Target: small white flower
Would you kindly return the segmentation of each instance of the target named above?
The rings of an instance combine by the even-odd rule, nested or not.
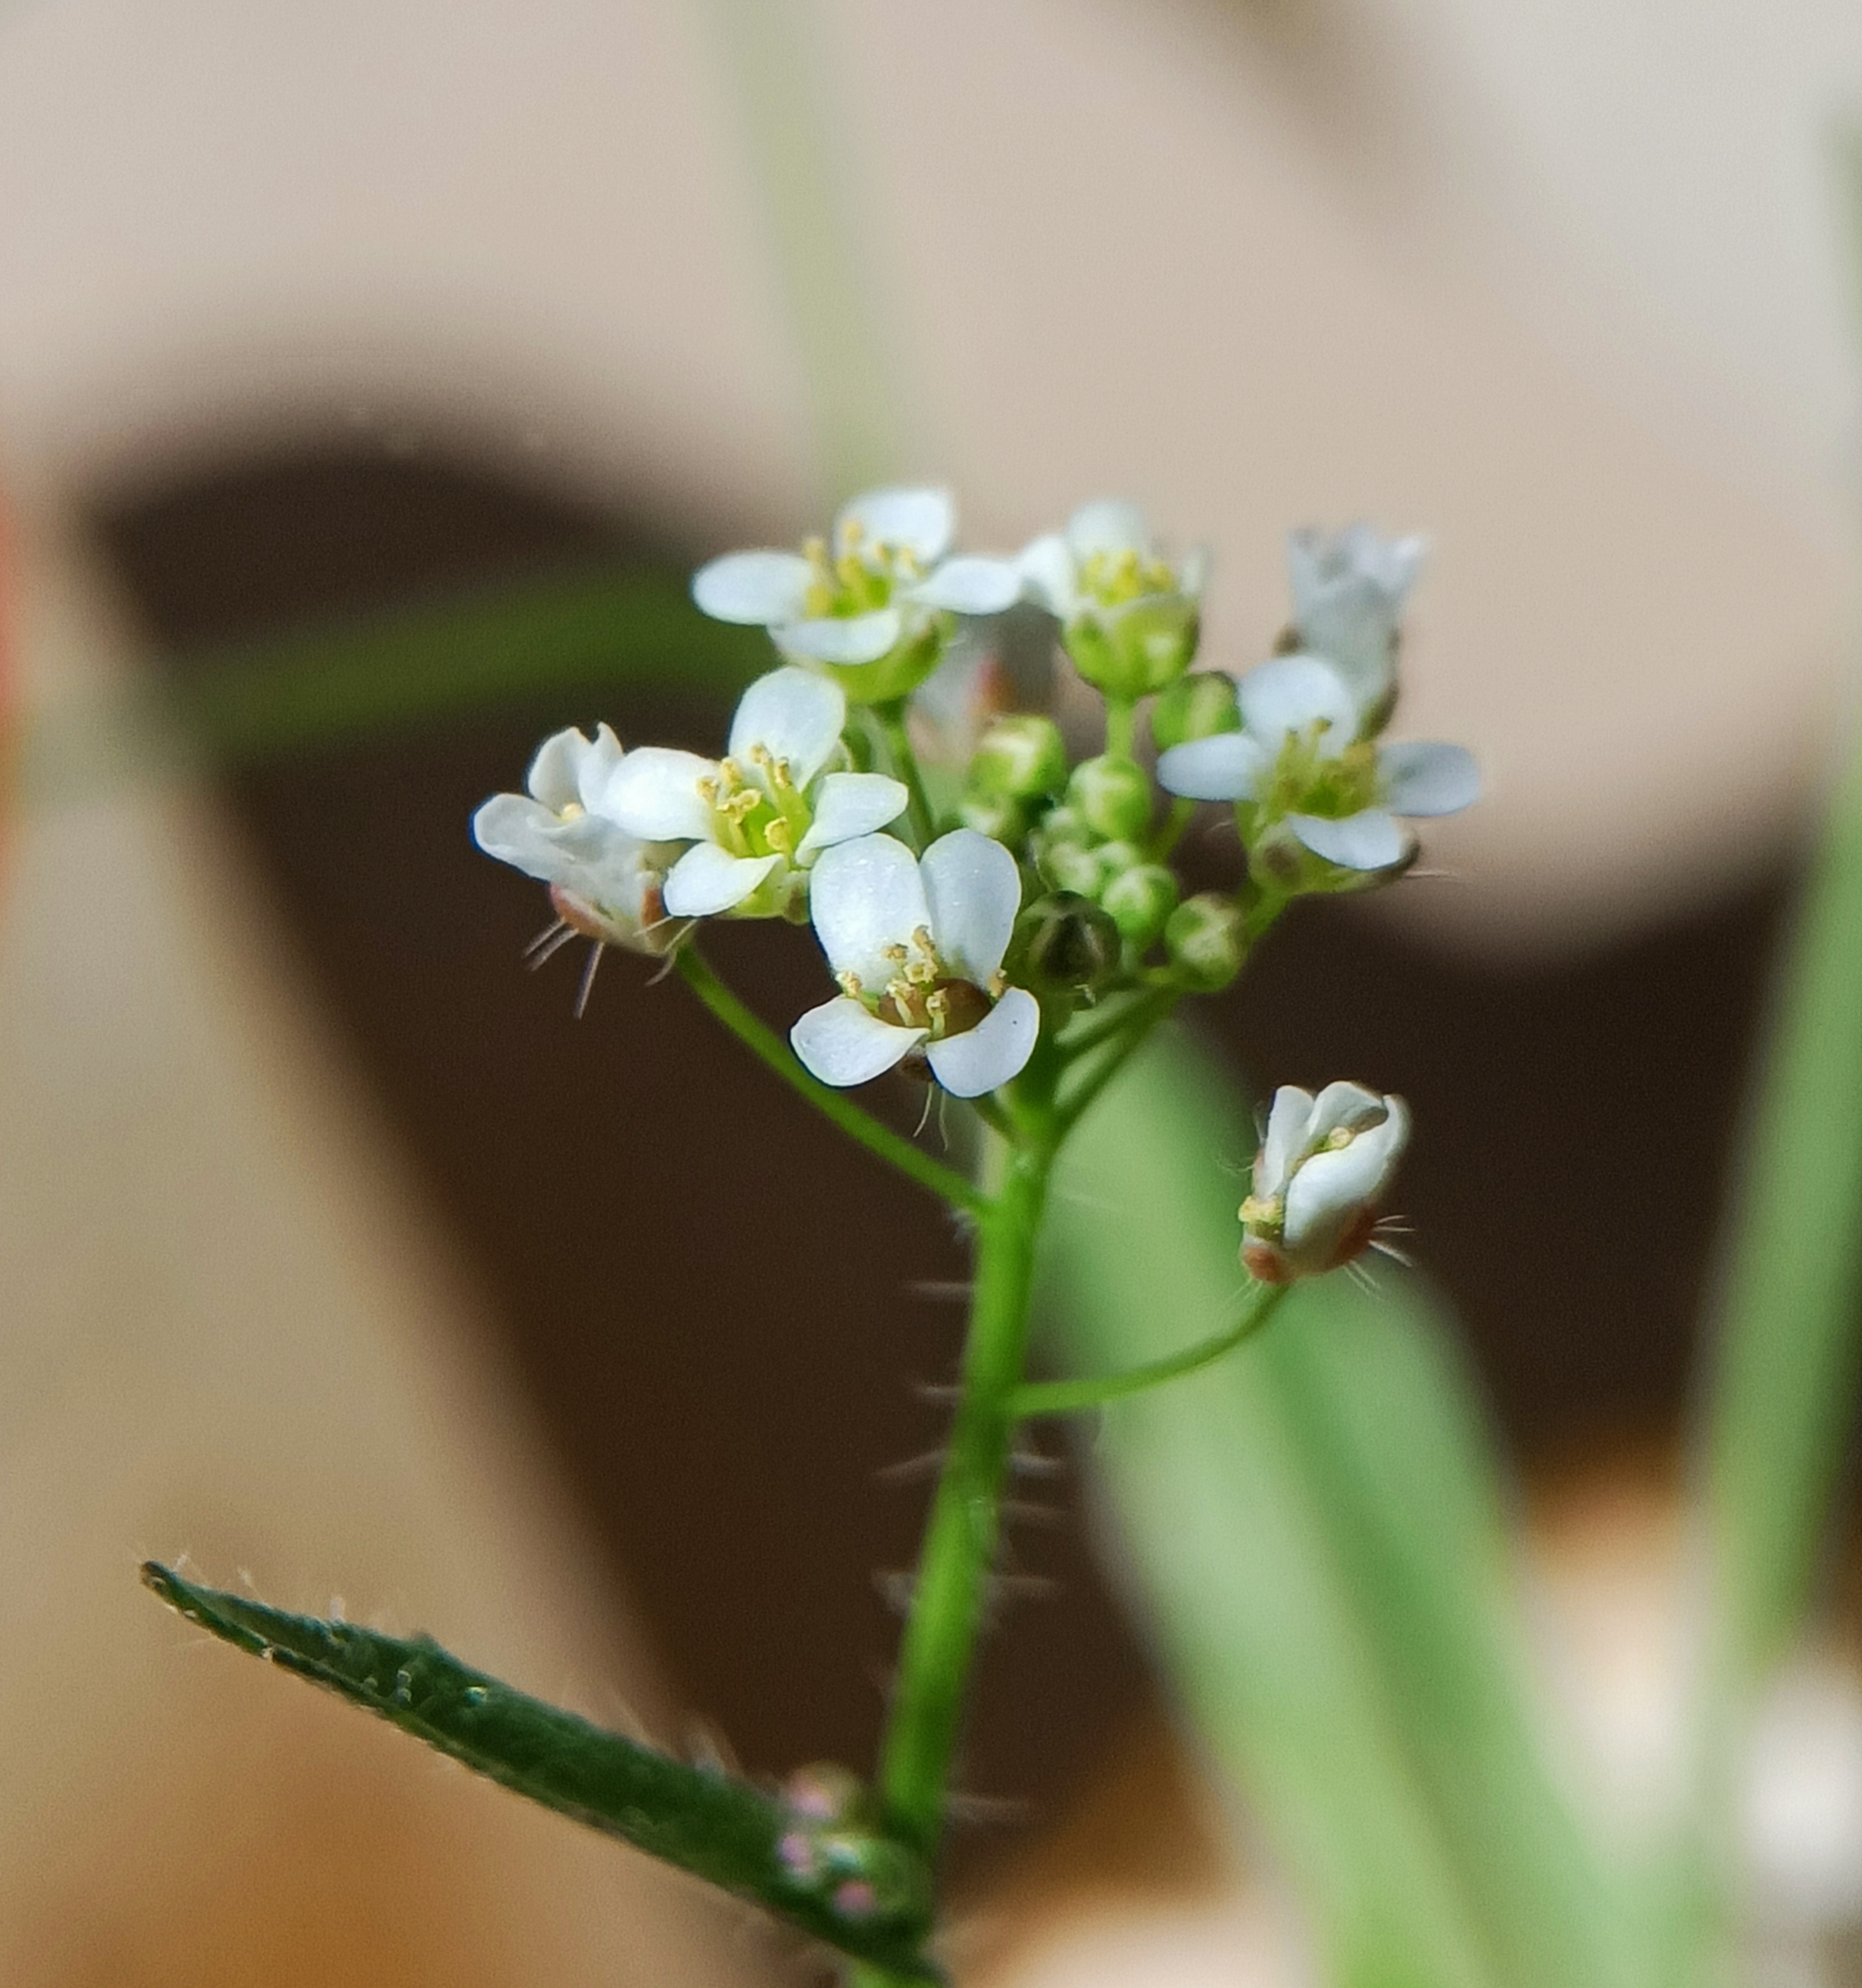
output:
[[[1021,881],[1015,859],[1001,843],[966,828],[942,836],[919,859],[892,837],[876,835],[841,844],[822,855],[812,879],[811,910],[816,933],[843,991],[840,997],[808,1012],[794,1025],[790,1040],[800,1060],[820,1080],[840,1088],[864,1083],[919,1053],[944,1089],[964,1098],[983,1095],[1015,1078],[1033,1052],[1040,1026],[1040,1004],[1028,991],[1005,985],[1000,970],[1020,906]]]
[[[1331,533],[1309,528],[1290,533],[1286,554],[1293,602],[1293,625],[1302,649],[1334,663],[1367,716],[1387,709],[1393,686],[1399,617],[1426,553],[1426,541],[1418,535],[1388,540],[1361,522]]]
[[[1372,1242],[1378,1203],[1387,1190],[1409,1137],[1409,1118],[1403,1099],[1379,1096],[1354,1084],[1338,1081],[1315,1096],[1294,1086],[1284,1086],[1275,1092],[1264,1141],[1253,1166],[1253,1192],[1239,1210],[1245,1232],[1240,1259],[1252,1275],[1264,1282],[1282,1284],[1334,1269],[1355,1259]]]
[[[727,554],[702,567],[692,581],[693,600],[706,615],[725,622],[766,628],[784,654],[798,661],[846,667],[872,665],[925,636],[940,610],[983,616],[1004,610],[1021,595],[1021,576],[1015,561],[974,556],[947,557],[954,533],[956,510],[949,493],[940,489],[900,487],[872,491],[848,503],[835,519],[831,543],[811,540],[800,553],[761,549]]]
[[[665,902],[672,916],[690,919],[753,905],[765,913],[784,911],[800,878],[823,848],[872,832],[897,817],[908,804],[906,787],[884,775],[825,771],[838,747],[847,714],[845,697],[835,683],[805,670],[783,667],[756,680],[746,691],[734,714],[725,758],[716,762],[684,751],[655,747],[637,748],[616,763],[601,793],[599,807],[628,833],[656,841],[690,844],[665,876]]]
[[[1037,537],[1019,559],[1028,595],[1060,620],[1067,651],[1082,674],[1109,694],[1133,698],[1162,688],[1184,672],[1195,654],[1201,598],[1209,570],[1206,548],[1192,548],[1173,561],[1153,544],[1141,510],[1122,500],[1097,500],[1076,510],[1063,532]]]
[[[527,795],[502,793],[484,803],[472,819],[473,837],[485,853],[550,885],[553,903],[563,922],[588,937],[656,956],[670,950],[679,931],[666,917],[660,887],[672,853],[630,834],[599,810],[601,796],[625,756],[613,731],[603,723],[592,741],[575,728],[557,733],[544,742],[528,769]]]
[[[1241,677],[1236,688],[1244,728],[1174,746],[1159,758],[1158,778],[1168,791],[1192,799],[1251,802],[1262,810],[1262,826],[1283,820],[1308,850],[1341,867],[1370,872],[1391,867],[1407,858],[1411,841],[1396,817],[1446,816],[1470,805],[1479,795],[1479,775],[1472,756],[1458,745],[1432,742],[1374,743],[1359,739],[1361,706],[1330,660],[1299,653],[1273,659]]]

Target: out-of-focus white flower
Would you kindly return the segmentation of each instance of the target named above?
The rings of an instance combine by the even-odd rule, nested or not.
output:
[[[1110,696],[1132,699],[1162,689],[1184,673],[1195,656],[1201,602],[1209,567],[1206,548],[1192,548],[1173,561],[1156,548],[1140,510],[1122,500],[1098,500],[1075,510],[1063,532],[1041,535],[1024,549],[1020,562],[1028,595],[1059,619],[1067,651],[1083,676]]]
[[[1347,1081],[1328,1085],[1316,1097],[1294,1086],[1282,1086],[1274,1096],[1264,1141],[1253,1165],[1253,1191],[1239,1210],[1245,1234],[1240,1257],[1251,1275],[1265,1283],[1280,1284],[1334,1269],[1355,1259],[1372,1241],[1378,1207],[1408,1140],[1410,1119],[1402,1098],[1381,1096]]]
[[[1293,624],[1301,648],[1331,661],[1351,689],[1362,715],[1375,723],[1386,717],[1393,697],[1398,626],[1406,598],[1420,572],[1427,546],[1420,535],[1388,540],[1361,522],[1332,533],[1307,528],[1288,535],[1287,560],[1293,603]]]
[[[1301,654],[1274,658],[1240,678],[1237,689],[1243,728],[1171,747],[1158,761],[1158,779],[1168,791],[1190,798],[1253,803],[1264,828],[1283,821],[1307,849],[1342,868],[1370,872],[1392,867],[1409,856],[1411,841],[1396,817],[1445,816],[1468,806],[1479,796],[1479,773],[1471,755],[1457,745],[1433,742],[1376,743],[1359,738],[1359,706],[1345,679],[1328,659]]]
[[[661,884],[674,852],[632,835],[599,810],[601,796],[626,757],[614,732],[603,723],[592,741],[575,728],[555,733],[539,749],[527,775],[528,793],[496,795],[478,810],[472,822],[475,840],[484,852],[549,885],[553,907],[565,924],[590,939],[653,955],[664,954],[676,942],[680,928],[665,916]]]
[[[782,652],[794,660],[836,668],[848,693],[865,702],[904,695],[934,668],[941,645],[941,614],[988,615],[1008,609],[1022,591],[1020,570],[1014,560],[948,554],[956,528],[953,500],[941,489],[899,487],[872,491],[850,502],[835,519],[831,542],[810,540],[800,553],[761,549],[727,554],[702,567],[692,580],[693,599],[705,614],[724,622],[766,628]]]
[[[896,818],[908,804],[907,789],[885,775],[825,770],[837,750],[847,710],[839,685],[807,670],[790,667],[764,675],[747,689],[734,716],[726,758],[716,761],[673,748],[645,747],[620,758],[602,789],[597,805],[626,832],[653,841],[689,844],[665,876],[665,906],[673,916],[689,919],[734,910],[741,915],[775,915],[791,909],[801,878],[822,849],[871,833]]]
[[[976,1097],[1012,1079],[1028,1062],[1040,1030],[1040,1004],[1028,991],[1006,985],[1000,971],[1021,903],[1021,881],[1015,859],[1001,843],[965,828],[940,837],[919,860],[894,838],[876,835],[841,844],[822,855],[811,882],[811,910],[815,927],[843,993],[802,1016],[791,1030],[791,1041],[802,1062],[822,1081],[840,1088],[863,1083],[919,1054],[943,1088],[959,1097]]]

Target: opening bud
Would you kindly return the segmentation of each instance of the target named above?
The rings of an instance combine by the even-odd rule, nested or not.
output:
[[[1239,1210],[1244,1233],[1240,1259],[1253,1276],[1274,1285],[1324,1272],[1352,1261],[1372,1243],[1379,1205],[1408,1141],[1409,1121],[1404,1101],[1343,1082],[1329,1085],[1316,1096],[1287,1085],[1276,1091],[1262,1145],[1253,1166],[1253,1191]]]
[[[1224,671],[1199,671],[1184,676],[1159,695],[1152,711],[1152,734],[1160,752],[1184,743],[1242,728],[1234,681]]]
[[[972,760],[967,782],[972,792],[1022,799],[1059,794],[1067,781],[1066,753],[1059,727],[1050,716],[1034,714],[1016,714],[997,718],[984,733]]]
[[[1207,891],[1190,897],[1169,916],[1163,932],[1171,965],[1183,982],[1194,991],[1213,992],[1228,985],[1239,973],[1247,951],[1243,916],[1231,899]]]
[[[1103,886],[1098,901],[1123,938],[1130,945],[1143,950],[1159,937],[1178,903],[1178,889],[1175,875],[1165,866],[1141,863],[1123,870]]]
[[[1009,795],[969,792],[961,797],[957,811],[963,824],[1013,849],[1018,847],[1028,827],[1027,813],[1021,803]]]
[[[1142,837],[1150,825],[1153,810],[1152,785],[1144,769],[1130,758],[1109,753],[1083,761],[1072,772],[1066,787],[1067,802],[1086,824],[1098,835],[1112,840],[1135,840]]]
[[[1109,697],[1129,701],[1162,690],[1184,674],[1194,659],[1199,637],[1198,602],[1184,593],[1153,593],[1114,606],[1089,610],[1065,624],[1063,643],[1080,675]]]

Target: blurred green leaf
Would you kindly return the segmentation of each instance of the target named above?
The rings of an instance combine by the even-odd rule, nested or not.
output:
[[[847,1866],[808,1878],[790,1869],[778,1847],[797,1823],[777,1799],[720,1772],[691,1766],[532,1698],[463,1665],[428,1638],[397,1639],[353,1624],[287,1614],[243,1597],[191,1584],[163,1566],[146,1564],[145,1584],[182,1615],[231,1644],[334,1691],[516,1792],[759,1904],[815,1938],[908,1980],[934,1982],[941,1978],[922,1957],[928,1925],[928,1877],[908,1849],[868,1835],[848,1846]],[[854,1868],[878,1902],[858,1916],[835,1908],[834,1892]]]
[[[27,726],[18,774],[27,804],[44,805],[124,781],[197,766],[236,766],[573,690],[707,681],[729,691],[772,660],[764,632],[710,622],[690,603],[684,577],[634,569],[537,578],[181,661],[162,678],[151,674],[109,697],[34,713]]]
[[[1130,1580],[1183,1703],[1215,1754],[1248,1790],[1315,1911],[1334,1980],[1348,1988],[1625,1983],[1635,1975],[1628,1905],[1563,1797],[1543,1746],[1542,1714],[1531,1691],[1495,1471],[1478,1413],[1452,1347],[1412,1279],[1386,1276],[1374,1297],[1338,1275],[1295,1291],[1263,1339],[1208,1372],[1108,1411],[1096,1453],[1131,1562]],[[1234,1091],[1181,1038],[1164,1037],[1111,1089],[1077,1135],[1052,1214],[1051,1290],[1068,1370],[1096,1372],[1152,1358],[1197,1337],[1234,1302],[1237,1186],[1222,1165],[1251,1156],[1254,1134]]]

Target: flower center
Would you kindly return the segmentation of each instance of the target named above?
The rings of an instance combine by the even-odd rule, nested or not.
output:
[[[894,943],[884,950],[892,972],[876,1002],[851,972],[840,977],[843,991],[871,1006],[880,1019],[894,1026],[925,1029],[934,1041],[971,1031],[985,1018],[1006,986],[999,972],[987,991],[965,978],[950,973],[938,956],[929,929],[921,925],[906,943]]]
[[[1079,564],[1077,582],[1079,591],[1103,607],[1115,607],[1148,595],[1175,591],[1178,585],[1176,572],[1167,561],[1128,547],[1116,550],[1090,553]]]
[[[1354,741],[1340,748],[1330,741],[1330,722],[1318,719],[1303,731],[1288,734],[1272,770],[1264,798],[1272,816],[1297,812],[1329,819],[1342,819],[1377,805],[1379,798],[1376,749],[1369,741]]]
[[[843,551],[832,558],[824,539],[809,539],[802,548],[812,571],[805,597],[805,610],[809,618],[850,618],[890,606],[896,586],[923,578],[923,569],[912,550],[878,541],[868,541],[858,522],[850,522],[842,528]]]
[[[715,816],[714,838],[718,845],[739,858],[756,858],[773,854],[790,857],[810,824],[811,813],[806,799],[796,785],[788,763],[759,743],[749,749],[748,765],[731,757],[720,761],[715,776],[708,776],[698,781],[698,792]]]

